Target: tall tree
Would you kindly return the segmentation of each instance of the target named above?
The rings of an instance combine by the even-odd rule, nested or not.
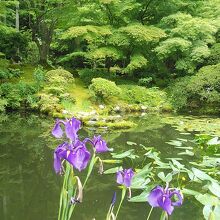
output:
[[[31,28],[32,39],[37,45],[39,50],[40,58],[40,64],[47,64],[48,57],[49,53],[50,45],[52,41],[55,28],[57,27],[60,17],[62,17],[63,11],[70,6],[70,1],[66,0],[28,0],[26,1],[20,0],[20,7],[22,11],[23,17],[23,25],[27,30]]]

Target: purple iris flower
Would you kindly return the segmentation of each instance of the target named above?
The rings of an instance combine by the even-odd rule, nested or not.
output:
[[[82,142],[81,142],[78,140],[74,145],[70,145],[67,143],[66,142],[60,145],[55,149],[54,154],[54,168],[56,173],[60,173],[61,174],[63,170],[62,163],[63,159],[67,161],[73,166],[80,171],[81,171],[86,168],[90,159],[90,153],[85,146],[86,145]]]
[[[119,184],[121,184],[127,187],[127,188],[131,186],[131,182],[134,175],[134,171],[130,168],[131,169],[125,169],[122,171],[118,171],[116,175],[118,185]]]
[[[87,149],[84,143],[78,140],[75,145],[71,155],[70,156],[71,160],[71,164],[77,169],[80,171],[81,171],[86,168],[90,159],[90,153]]]
[[[154,207],[160,207],[170,215],[171,215],[174,209],[174,206],[181,206],[183,201],[183,197],[179,189],[172,189],[168,188],[168,186],[164,189],[163,187],[159,186],[157,186],[151,191],[148,197],[148,201],[151,206]],[[177,196],[178,200],[176,201],[172,201],[173,196]]]
[[[65,127],[65,131],[66,135],[70,140],[74,141],[76,140],[78,136],[77,133],[81,126],[81,122],[75,118],[71,118],[71,119],[65,121],[61,120],[56,120],[55,126],[54,127],[52,131],[53,136],[55,136],[57,138],[61,138],[63,135],[63,131],[61,127],[61,125],[62,123]]]
[[[93,144],[97,153],[101,153],[109,151],[109,147],[108,149],[106,141],[102,139],[101,135],[97,136],[94,136],[93,140],[92,141]]]

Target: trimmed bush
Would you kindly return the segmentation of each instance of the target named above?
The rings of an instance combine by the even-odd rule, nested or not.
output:
[[[97,99],[101,99],[103,101],[108,100],[113,97],[117,97],[120,96],[121,92],[121,89],[115,84],[116,83],[102,78],[94,78],[92,81],[92,83],[89,88],[94,94],[94,95]]]
[[[74,83],[74,79],[71,73],[70,72],[63,69],[58,69],[54,70],[51,70],[47,72],[45,76],[46,80],[46,82],[51,83],[49,84],[59,85],[63,85],[69,83]]]

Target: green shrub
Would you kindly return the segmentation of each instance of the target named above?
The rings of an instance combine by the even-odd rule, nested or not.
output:
[[[9,75],[9,71],[0,69],[0,79],[1,81],[9,78],[10,74]]]
[[[112,80],[116,77],[115,76],[113,73],[106,72],[108,71],[104,69],[83,69],[78,72],[80,79],[84,82],[86,86],[89,86],[91,83],[93,78],[102,78]]]
[[[101,99],[102,101],[107,100],[108,100],[113,97],[119,96],[121,93],[121,89],[115,84],[116,83],[102,78],[94,78],[92,81],[92,83],[89,88],[94,94],[94,95],[97,99]]]
[[[3,99],[7,101],[7,108],[13,109],[17,109],[23,107],[27,108],[28,107],[33,104],[32,101],[34,102],[35,98],[34,97],[36,92],[36,88],[32,85],[22,82],[20,82],[16,84],[8,83],[3,83],[1,86],[2,95]]]
[[[77,100],[73,97],[69,95],[71,94],[67,93],[62,93],[61,95],[60,93],[59,99],[60,97],[61,101],[66,101],[71,103],[75,103],[76,101]]]
[[[39,108],[41,112],[45,113],[52,114],[55,112],[60,112],[62,109],[61,105],[59,104],[60,102],[59,98],[56,97],[50,94],[47,94],[43,93],[39,95],[39,97],[38,108]]]
[[[36,43],[32,41],[28,43],[27,51],[27,55],[26,62],[30,64],[35,64],[39,63],[40,56],[39,55],[39,50]]]
[[[38,90],[39,91],[41,87],[42,87],[45,80],[45,71],[42,66],[38,66],[34,71],[33,75],[36,86]]]
[[[156,88],[152,88],[148,89],[144,87],[131,85],[124,85],[120,86],[122,89],[122,99],[131,104],[141,104],[153,107],[156,107],[162,105],[165,101],[166,103],[166,96],[165,92],[161,91],[160,90]]]
[[[3,99],[0,97],[0,112],[4,112],[5,110],[6,105],[7,107],[7,100]]]
[[[20,77],[20,75],[24,72],[19,69],[15,69],[6,67],[7,68],[3,67],[1,68],[0,66],[0,80],[10,79],[14,77]]]
[[[19,69],[9,68],[8,69],[10,73],[10,78],[15,77],[20,77],[21,75],[22,73],[23,75],[23,71]]]
[[[147,78],[142,78],[138,80],[138,85],[147,87],[150,86],[153,80],[152,77],[145,77]]]
[[[1,58],[0,59],[0,69],[7,69],[9,66],[9,61],[5,59]]]
[[[184,78],[177,79],[175,83],[171,85],[168,89],[168,93],[171,99],[171,102],[175,109],[178,110],[185,108],[188,104],[188,96],[189,96],[187,87],[190,82],[190,77],[182,77]]]
[[[57,69],[55,70],[51,70],[47,72],[45,76],[46,82],[51,84],[58,85],[64,85],[68,83],[74,83],[74,79],[71,73],[63,69]]]
[[[50,86],[46,87],[45,88],[43,91],[46,93],[51,94],[57,96],[59,96],[64,93],[64,88],[63,87],[55,86]]]
[[[177,110],[185,110],[188,108],[193,109],[197,109],[202,111],[203,108],[207,110],[208,108],[213,110],[219,112],[220,102],[220,64],[215,65],[211,65],[201,68],[195,76],[185,77],[179,80],[169,87],[168,91],[170,95],[172,103]]]
[[[13,83],[3,83],[1,86],[2,93],[2,97],[6,100],[7,100],[7,107],[12,109],[16,109],[19,108],[22,100],[18,90],[17,86],[12,84]]]

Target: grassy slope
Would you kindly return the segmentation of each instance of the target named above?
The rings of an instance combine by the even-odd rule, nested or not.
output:
[[[75,112],[84,111],[84,112],[91,111],[94,106],[93,105],[90,100],[91,95],[90,97],[89,91],[81,80],[77,78],[75,78],[75,86],[69,85],[68,89],[67,87],[67,92],[70,93],[71,96],[74,97],[76,101],[75,105],[73,105],[67,102],[63,102],[62,104],[64,105],[65,109],[71,112]]]
[[[74,86],[71,84],[68,85],[66,92],[70,93],[71,96],[76,99],[76,102],[74,106],[72,103],[66,102],[62,102],[64,108],[70,112],[77,113],[75,112],[84,111],[91,111],[94,106],[89,99],[90,99],[90,96],[88,88],[87,90],[84,84],[80,79],[76,78],[75,79],[75,86]],[[18,78],[14,78],[10,80],[11,82],[16,83],[20,81],[23,81],[27,83],[31,83],[34,82],[33,72],[34,72],[35,67],[28,65],[25,66],[21,68],[24,73]]]
[[[22,70],[23,72],[23,73],[20,77],[16,78],[14,78],[10,79],[10,82],[14,83],[18,83],[20,81],[27,82],[25,83],[30,83],[34,82],[33,72],[34,72],[35,67],[34,67],[30,65],[24,65],[26,66],[21,67],[23,68],[17,67],[14,68],[18,68]]]

